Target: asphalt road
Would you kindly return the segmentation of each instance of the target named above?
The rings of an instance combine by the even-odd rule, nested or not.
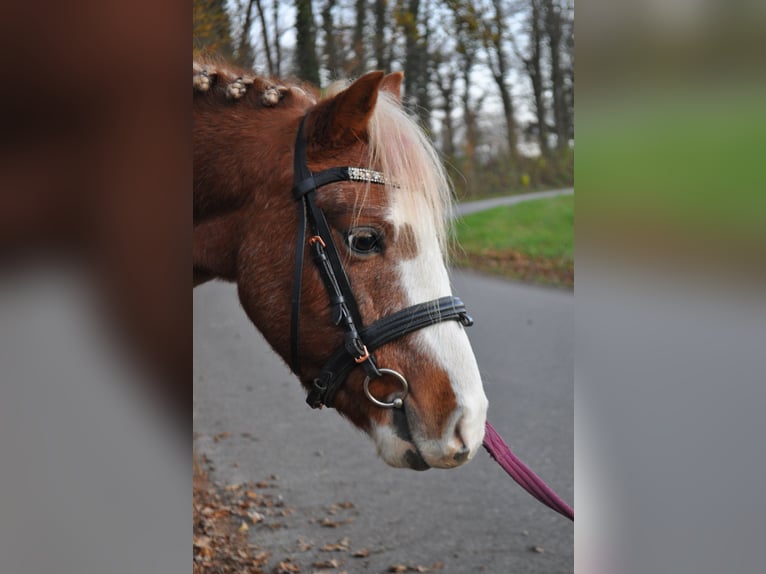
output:
[[[574,193],[574,188],[562,188],[564,189],[541,191],[486,199],[463,203],[456,205],[454,213],[458,216],[462,216],[496,207],[507,205],[514,205],[526,201],[554,197],[564,195],[569,195]]]
[[[334,558],[343,564],[336,571],[385,573],[392,565],[428,566],[443,562],[443,573],[567,573],[573,571],[573,524],[538,503],[508,478],[483,450],[466,467],[422,472],[390,468],[377,458],[372,442],[331,410],[313,411],[304,403],[304,390],[245,317],[232,285],[211,282],[194,290],[194,425],[196,450],[208,456],[213,466],[212,478],[225,484],[267,480],[295,513],[281,519],[281,529],[255,525],[250,530],[251,542],[273,552],[274,560],[291,556],[305,573],[319,570],[311,565]],[[489,419],[522,459],[570,503],[573,497],[573,296],[570,292],[527,286],[464,272],[453,272],[454,291],[462,297],[477,322],[469,332],[483,375],[490,404]],[[369,549],[367,558],[352,558],[349,553],[318,552],[320,546],[348,537],[351,549]],[[320,521],[328,516],[328,508],[342,501],[354,505],[331,518],[344,522],[336,528],[321,527]],[[232,434],[219,442],[212,438],[223,431]]]

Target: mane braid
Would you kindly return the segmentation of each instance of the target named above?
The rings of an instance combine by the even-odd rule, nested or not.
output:
[[[248,99],[266,107],[273,107],[279,104],[287,93],[292,92],[299,96],[298,100],[306,100],[308,105],[316,103],[316,98],[302,86],[294,84],[287,86],[277,79],[259,76],[252,71],[239,68],[227,63],[210,58],[200,58],[193,60],[193,90],[198,93],[206,93],[216,86],[222,88],[226,100],[232,102]]]

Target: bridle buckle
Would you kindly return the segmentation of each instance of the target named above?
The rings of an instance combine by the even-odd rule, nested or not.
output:
[[[317,235],[313,235],[315,236],[310,237],[308,241],[309,245],[313,245],[312,246],[316,243],[320,244],[322,248],[326,248],[326,245],[324,241],[321,236]]]
[[[358,364],[364,363],[366,361],[370,358],[370,355],[366,345],[362,345],[363,353],[361,356],[357,357],[354,358],[354,362]]]

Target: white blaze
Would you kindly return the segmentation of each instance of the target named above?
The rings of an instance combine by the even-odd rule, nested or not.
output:
[[[457,408],[462,417],[459,423],[459,434],[470,451],[469,459],[473,457],[483,441],[488,402],[482,385],[480,372],[468,338],[463,327],[457,321],[445,321],[417,331],[414,336],[423,353],[431,357],[448,374],[457,403]],[[391,221],[397,228],[404,223],[410,223],[417,245],[417,257],[402,260],[398,264],[400,283],[408,298],[409,306],[452,294],[449,279],[431,217],[423,217],[419,222],[412,221],[412,204],[408,205],[394,193],[390,214]],[[448,436],[442,437],[443,442],[453,440],[455,425],[448,425]],[[424,455],[428,454],[424,449],[431,450],[427,444],[417,444]],[[433,444],[434,453],[444,445]],[[410,210],[409,218],[407,212],[408,206]]]

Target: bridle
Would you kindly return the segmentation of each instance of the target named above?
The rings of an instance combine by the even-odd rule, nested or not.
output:
[[[329,298],[333,323],[344,330],[344,343],[325,363],[307,396],[307,402],[312,408],[333,407],[336,394],[353,368],[360,365],[365,371],[364,391],[367,397],[377,406],[385,408],[402,408],[409,389],[406,378],[395,370],[379,367],[373,353],[385,344],[418,330],[444,321],[455,320],[467,327],[474,324],[462,301],[455,296],[448,296],[411,306],[384,317],[365,327],[349,280],[343,266],[329,225],[322,210],[316,204],[316,190],[330,183],[342,181],[366,182],[370,184],[386,185],[385,176],[380,172],[358,167],[333,167],[314,174],[308,169],[304,128],[308,113],[302,119],[297,133],[294,152],[294,185],[291,192],[298,203],[298,226],[291,306],[291,369],[300,375],[299,338],[298,334],[304,253],[308,227],[312,233],[307,242],[313,251],[313,260],[318,269]],[[369,390],[370,381],[385,374],[396,378],[403,390],[390,402],[376,399]]]

